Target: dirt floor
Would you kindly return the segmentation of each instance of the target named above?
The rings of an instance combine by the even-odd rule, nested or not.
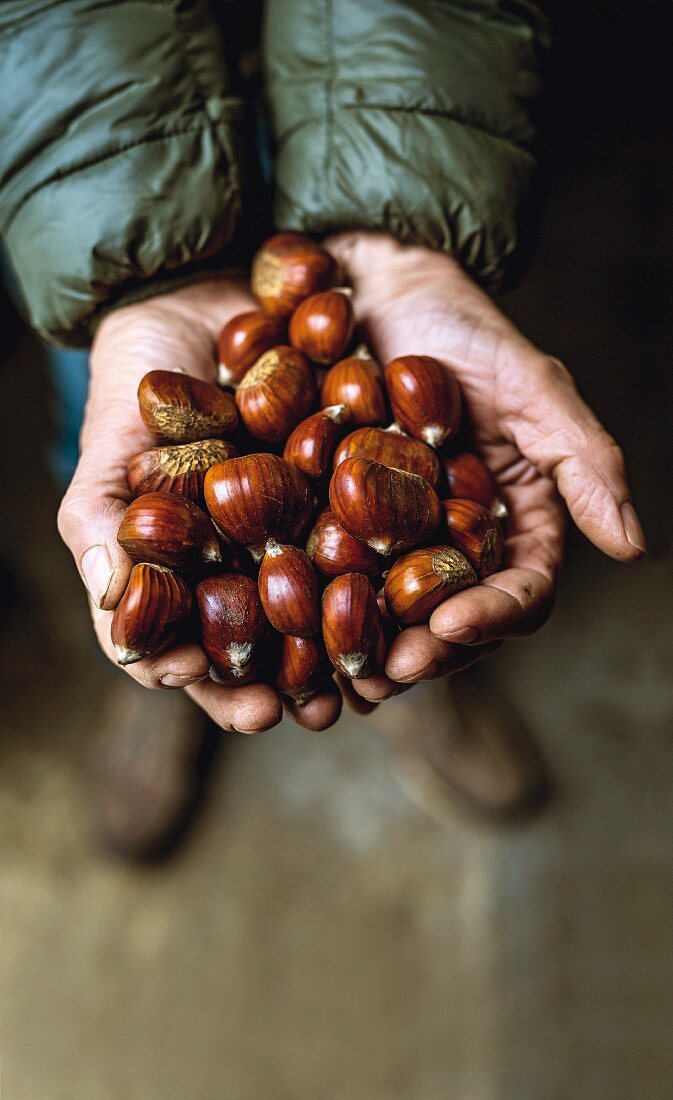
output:
[[[660,556],[670,538],[671,400],[671,171],[648,155],[627,164],[570,157],[555,176],[534,270],[505,306],[535,339],[567,362],[632,461],[634,489],[655,554],[629,571],[607,562],[573,534],[556,613],[540,636],[505,647],[491,661],[492,676],[534,732],[554,778],[557,796],[545,814],[526,825],[504,829],[477,823],[457,813],[440,823],[406,799],[390,771],[386,744],[360,719],[346,718],[330,733],[314,736],[287,724],[256,738],[227,738],[197,827],[174,860],[144,871],[127,867],[98,853],[89,830],[87,764],[103,701],[116,673],[94,650],[78,580],[53,527],[57,495],[45,465],[49,423],[45,371],[36,347],[22,337],[2,370],[4,408],[0,458],[7,475],[0,499],[0,559],[12,567],[15,608],[0,630],[0,900],[2,923],[3,1083],[7,1100],[569,1100],[668,1100],[673,1093],[673,799],[673,593],[670,558]]]

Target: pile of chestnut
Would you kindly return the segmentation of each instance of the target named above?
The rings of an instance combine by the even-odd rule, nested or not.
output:
[[[269,239],[252,262],[252,288],[262,308],[232,318],[219,339],[219,387],[175,370],[152,371],[141,380],[138,393],[140,412],[157,445],[131,460],[127,478],[135,497],[120,522],[119,542],[135,563],[126,591],[112,618],[112,639],[121,665],[145,658],[184,638],[199,639],[212,664],[212,677],[233,686],[264,679],[302,705],[325,685],[335,669],[348,678],[366,678],[383,670],[389,644],[399,627],[425,622],[442,601],[499,569],[504,512],[489,472],[478,457],[452,445],[460,424],[461,400],[458,384],[442,364],[428,356],[404,355],[381,368],[362,345],[353,350],[354,320],[349,288],[339,287],[336,261],[319,244],[297,234],[281,234]]]

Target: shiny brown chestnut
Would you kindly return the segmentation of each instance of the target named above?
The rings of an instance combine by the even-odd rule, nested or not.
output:
[[[258,561],[262,556],[267,539],[273,538],[280,542],[295,542],[308,522],[314,506],[314,497],[309,483],[302,472],[286,460],[271,454],[259,453],[231,459],[210,469],[206,475],[204,490],[206,505],[217,527],[236,542],[246,546]]]
[[[233,317],[222,329],[218,342],[218,380],[221,385],[235,385],[241,380],[248,369],[267,351],[286,342],[286,329],[284,323],[260,310],[252,310]]]
[[[462,452],[455,455],[443,457],[442,464],[449,497],[454,498],[470,499],[488,508],[497,519],[505,519],[508,511],[503,501],[499,499],[497,486],[489,470],[477,455],[467,452]]]
[[[383,621],[374,590],[369,579],[361,573],[349,573],[334,579],[324,591],[322,601],[323,636],[328,656],[337,671],[352,679],[363,679],[382,672],[387,654],[387,643]]]
[[[443,526],[448,542],[459,550],[467,558],[481,579],[498,570],[502,558],[503,546],[502,532],[499,522],[486,507],[468,499],[449,499],[441,502],[443,514]]]
[[[460,423],[461,405],[460,389],[454,376],[431,356],[407,355],[392,360],[385,369],[385,380],[394,416],[401,426],[413,436],[434,447],[438,447],[456,432]]]
[[[338,269],[335,260],[321,245],[302,235],[294,233],[283,233],[269,238],[253,258],[251,280],[252,290],[264,309],[274,318],[287,318],[302,300],[333,285]]]
[[[414,550],[398,559],[387,574],[384,587],[386,605],[391,616],[404,626],[426,622],[432,613],[445,599],[459,591],[477,584],[478,579],[474,570],[463,554],[449,546],[438,545]]]
[[[313,403],[316,388],[315,375],[305,356],[295,349],[287,346],[280,346],[265,352],[245,374],[236,391],[236,403],[245,427],[252,436],[266,442],[279,442],[286,439],[292,430],[308,413]]]
[[[434,490],[424,478],[356,455],[342,462],[334,472],[329,489],[330,505],[340,524],[352,535],[369,546],[378,553],[385,555],[410,548],[431,538],[439,526],[441,515],[439,501]]]
[[[279,543],[273,539],[268,539],[259,570],[258,582],[261,601],[268,620],[279,633],[308,637],[319,633],[321,617],[318,581],[314,568],[305,552],[295,546]]]
[[[134,561],[154,564],[180,569],[202,563],[216,563],[222,560],[221,550],[214,527],[207,515],[191,501],[181,496],[160,492],[142,494],[129,505],[122,518],[118,533],[118,542]]]
[[[329,472],[335,447],[342,433],[343,416],[345,409],[345,405],[333,405],[325,408],[301,421],[288,438],[284,448],[283,457],[301,470],[306,476],[318,481],[323,479]]]
[[[325,366],[335,363],[344,353],[352,337],[354,328],[354,316],[348,288],[340,288],[315,294],[301,302],[292,315],[289,324],[289,336],[291,344],[300,350],[316,363]]]
[[[381,370],[377,363],[363,352],[355,354],[338,362],[327,372],[321,388],[321,403],[323,407],[339,404],[345,405],[344,420],[355,425],[383,425],[387,418],[386,400]]]
[[[116,652],[118,663],[124,666],[159,653],[177,639],[180,628],[190,618],[192,598],[188,587],[182,578],[166,567],[149,563],[135,564],[131,572],[127,587],[113,614],[111,626],[111,639]]]
[[[357,429],[342,440],[335,452],[333,464],[335,468],[348,457],[359,455],[422,477],[435,489],[440,479],[440,468],[439,461],[434,451],[421,441],[407,435],[396,425],[384,429],[373,427],[364,427]]]
[[[303,706],[330,681],[333,669],[327,658],[322,641],[319,637],[302,637],[287,634],[283,638],[278,669],[274,682],[275,687],[282,693],[293,699],[299,706]]]
[[[174,493],[198,503],[202,499],[205,474],[211,466],[237,455],[237,448],[232,444],[220,439],[209,439],[186,444],[158,447],[142,452],[130,460],[127,474],[129,485],[136,496],[152,492]]]
[[[325,576],[334,577],[353,572],[362,573],[370,577],[377,577],[382,571],[381,560],[374,550],[348,533],[340,524],[332,510],[328,508],[319,515],[306,543],[306,552],[316,569]]]
[[[204,579],[197,585],[196,596],[201,622],[203,648],[213,665],[217,676],[225,683],[243,685],[259,677],[262,671],[265,644],[269,637],[269,625],[264,613],[255,581],[242,574],[223,574]]]
[[[234,431],[238,423],[238,415],[233,397],[216,386],[178,371],[154,370],[145,375],[139,384],[138,397],[141,416],[145,424],[159,442],[170,443],[186,443],[209,438],[224,436]]]

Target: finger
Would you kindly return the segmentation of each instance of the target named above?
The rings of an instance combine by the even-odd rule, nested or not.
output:
[[[187,687],[207,677],[209,673],[209,660],[201,647],[193,643],[188,643],[169,648],[153,657],[144,659],[125,666],[123,670],[144,687],[155,690]],[[112,614],[98,609],[90,602],[90,608],[95,631],[101,648],[107,657],[114,663],[118,665],[116,653],[110,637]]]
[[[378,703],[398,694],[401,686],[384,674],[380,674],[352,681],[352,688],[359,696],[369,702]]]
[[[235,730],[246,734],[260,732],[271,728],[279,723],[282,717],[282,706],[279,696],[268,684],[254,684],[233,688],[218,684],[209,679],[186,688],[188,695],[206,712],[213,722],[225,730]]]
[[[355,691],[351,680],[338,673],[335,678],[340,688],[344,700],[352,711],[358,715],[364,716],[369,714],[376,709],[378,703],[374,702],[370,702],[362,697]]]
[[[303,706],[286,697],[283,701],[286,711],[300,726],[312,731],[322,731],[334,725],[337,721],[341,713],[343,702],[343,697],[337,686],[334,684],[326,690],[308,700]]]
[[[508,637],[528,634],[538,629],[548,618],[554,604],[554,585],[551,578],[531,569],[511,568],[488,577],[477,586],[454,595],[432,613],[429,625],[433,634],[443,640],[470,646],[477,645]]]
[[[386,664],[386,672],[389,677],[403,684],[409,684],[453,673],[468,667],[489,654],[497,647],[497,643],[470,648],[442,640],[432,633],[428,625],[418,625],[405,630],[393,641]]]
[[[523,408],[511,411],[510,426],[514,440],[521,451],[543,473],[553,478],[576,525],[599,549],[618,560],[627,561],[637,560],[645,551],[645,538],[631,500],[622,452],[581,398],[569,373],[559,361],[535,353],[526,358],[525,366],[531,377],[531,385]]]

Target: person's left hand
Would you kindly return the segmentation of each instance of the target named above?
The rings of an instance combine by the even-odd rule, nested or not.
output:
[[[376,359],[383,364],[402,354],[422,354],[436,357],[455,375],[461,386],[465,410],[473,426],[476,449],[493,474],[509,512],[503,568],[476,586],[454,595],[433,612],[429,624],[407,628],[393,641],[384,676],[354,682],[354,689],[367,700],[381,700],[399,691],[399,686],[457,671],[486,655],[504,639],[537,630],[550,613],[562,557],[564,522],[559,493],[578,527],[601,551],[623,562],[634,561],[645,552],[644,536],[630,499],[621,451],[580,397],[566,368],[526,340],[452,258],[425,249],[402,246],[383,234],[350,233],[326,241],[354,287],[354,308]]]

